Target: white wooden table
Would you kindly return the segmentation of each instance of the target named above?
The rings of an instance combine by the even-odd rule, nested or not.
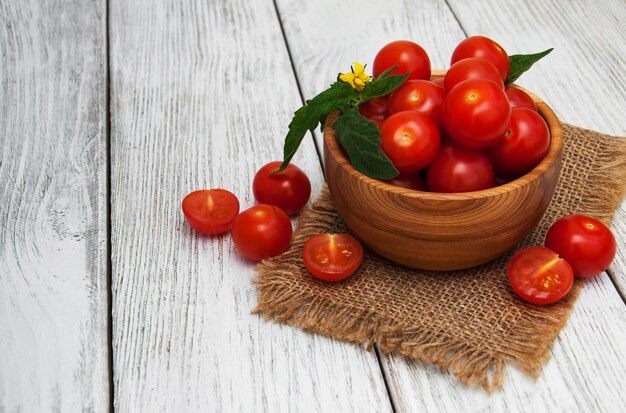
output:
[[[449,372],[312,335],[249,314],[256,301],[251,264],[235,254],[228,235],[212,239],[196,235],[184,222],[179,203],[185,194],[198,188],[225,187],[237,194],[244,208],[253,203],[250,183],[255,171],[264,163],[281,157],[283,137],[293,111],[355,61],[371,63],[377,50],[392,39],[409,38],[425,46],[435,68],[444,68],[455,45],[467,35],[484,34],[497,40],[511,53],[536,52],[552,46],[556,50],[519,81],[551,104],[563,121],[617,135],[626,135],[626,5],[624,1],[464,0],[403,1],[195,0],[0,0],[0,412],[70,411],[192,411],[457,412],[626,411],[626,203],[612,224],[619,243],[618,257],[608,272],[588,282],[537,383],[511,368],[504,387],[492,395],[460,384]],[[310,176],[316,195],[324,181],[313,137],[294,160]]]

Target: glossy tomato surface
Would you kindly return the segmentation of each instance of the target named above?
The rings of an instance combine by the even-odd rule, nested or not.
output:
[[[530,247],[518,251],[510,260],[507,271],[509,281],[513,290],[519,297],[528,302],[540,305],[551,304],[560,300],[569,292],[573,284],[573,271],[571,266],[555,252],[545,247]]]
[[[505,93],[509,100],[510,104],[512,108],[519,107],[524,107],[532,110],[537,112],[537,107],[535,103],[531,97],[527,93],[520,89],[516,87],[505,87]]]
[[[501,78],[497,68],[487,60],[475,58],[466,58],[453,64],[447,72],[444,79],[445,90],[449,91],[455,86],[465,80],[474,79],[483,79],[492,81],[504,88],[504,83]]]
[[[374,60],[373,67],[373,73],[374,77],[379,77],[384,71],[393,67],[398,66],[391,74],[403,74],[410,72],[407,80],[418,79],[429,80],[431,73],[431,67],[429,57],[423,48],[419,45],[413,42],[406,40],[397,40],[386,45],[379,51]]]
[[[427,186],[429,191],[446,193],[465,192],[477,191],[493,187],[495,183],[494,172],[492,167],[486,155],[480,151],[471,149],[465,148],[457,144],[448,144],[442,148],[436,158],[428,168],[427,173]]]
[[[253,181],[253,193],[258,203],[268,204],[277,206],[285,211],[289,215],[297,213],[305,206],[309,199],[311,191],[311,187],[309,179],[303,171],[295,165],[290,163],[282,172],[271,175],[270,174],[278,169],[281,164],[280,160],[264,165],[256,174]]]
[[[182,209],[186,219],[192,228],[201,233],[208,234],[218,234],[228,231],[231,227],[233,221],[239,212],[239,202],[235,195],[228,191],[223,189],[211,189],[209,190],[200,190],[192,192],[185,197],[182,202]]]
[[[454,50],[451,59],[451,65],[463,59],[470,58],[479,58],[484,59],[492,63],[498,70],[503,81],[506,81],[510,68],[510,64],[508,55],[504,48],[494,41],[484,36],[472,36],[462,41]]]
[[[403,188],[422,191],[425,190],[425,187],[423,179],[420,173],[417,172],[412,174],[401,174],[395,178],[384,181],[386,182]]]
[[[388,111],[390,115],[399,112],[413,110],[422,113],[432,119],[438,127],[442,127],[442,108],[445,97],[445,90],[431,81],[423,80],[411,80],[406,82],[392,93],[389,98]]]
[[[607,269],[614,258],[616,253],[616,241],[610,229],[600,221],[592,217],[578,214],[573,214],[560,219],[553,224],[546,235],[545,246],[556,252],[572,266],[576,277],[587,278],[597,275]]]
[[[384,96],[362,103],[359,107],[359,111],[361,115],[370,120],[374,120],[374,119],[382,121],[386,118],[387,114],[388,100],[390,96]]]
[[[323,281],[332,282],[340,281],[350,276],[357,270],[363,259],[363,250],[359,241],[347,234],[316,234],[309,238],[305,244],[303,250],[303,260],[306,268],[313,277]]]
[[[382,149],[400,173],[413,173],[428,166],[436,156],[440,145],[440,139],[437,127],[433,121],[425,115],[415,111],[406,111],[393,114],[382,123],[381,134]]]
[[[482,79],[470,79],[457,84],[446,96],[443,107],[443,116],[445,129],[454,141],[469,148],[481,149],[494,144],[502,139],[509,123],[511,110],[508,100],[504,91],[499,85],[491,81]]]
[[[258,204],[240,213],[235,219],[232,226],[232,237],[236,250],[242,255],[252,260],[258,261],[275,256],[285,251],[290,245],[292,234],[292,229],[291,222],[289,218],[282,209],[272,205],[262,204]]]
[[[550,148],[550,130],[544,119],[536,112],[527,108],[512,108],[510,122],[503,139],[494,145],[486,149],[486,153],[491,161],[496,173],[502,175],[518,175],[529,171],[541,162]]]

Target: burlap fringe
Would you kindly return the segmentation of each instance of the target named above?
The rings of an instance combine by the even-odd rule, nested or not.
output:
[[[364,344],[369,351],[375,344],[385,353],[394,352],[411,359],[432,363],[442,369],[449,368],[464,384],[478,386],[490,393],[501,386],[504,380],[506,362],[511,362],[524,372],[536,379],[540,373],[542,366],[550,359],[550,351],[556,337],[564,325],[574,305],[540,307],[534,313],[524,312],[511,332],[511,347],[504,349],[491,349],[475,348],[454,337],[446,336],[435,331],[424,331],[406,326],[400,326],[392,319],[375,312],[351,307],[343,303],[334,303],[324,297],[302,292],[293,292],[285,288],[285,280],[301,269],[296,263],[300,256],[302,246],[308,237],[307,227],[330,226],[334,219],[332,200],[322,195],[300,221],[300,228],[293,240],[292,248],[278,258],[260,263],[255,268],[258,274],[254,282],[259,292],[258,304],[252,312],[262,313],[265,319],[273,319],[279,322],[297,326],[304,330],[323,334],[332,338],[352,343]],[[603,159],[603,167],[590,172],[590,179],[610,182],[603,193],[586,193],[579,210],[610,223],[612,212],[619,204],[625,193],[624,173],[626,165],[626,146],[616,138],[607,144],[611,147],[605,153],[612,154],[611,159]],[[573,304],[579,293],[581,284],[577,282],[567,299]]]

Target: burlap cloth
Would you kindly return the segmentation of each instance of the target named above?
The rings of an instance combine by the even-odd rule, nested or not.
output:
[[[312,207],[303,212],[290,249],[280,256],[260,263],[256,268],[258,275],[254,281],[260,295],[256,311],[279,322],[296,325],[305,330],[320,333],[340,340],[368,345],[377,344],[382,351],[399,353],[404,356],[451,369],[461,381],[491,391],[503,384],[505,363],[512,362],[524,372],[536,378],[550,355],[549,351],[565,323],[584,282],[577,281],[568,296],[558,303],[542,307],[524,303],[512,291],[506,278],[506,266],[513,252],[482,266],[455,272],[433,272],[409,269],[395,264],[366,249],[362,264],[356,274],[341,283],[328,284],[314,280],[304,268],[301,257],[303,244],[313,234],[350,232],[334,209],[328,190],[324,188]],[[546,231],[556,219],[574,212],[591,215],[609,224],[626,191],[626,138],[613,137],[564,124],[564,146],[563,167],[556,192],[546,214],[534,230],[517,248],[543,244]]]

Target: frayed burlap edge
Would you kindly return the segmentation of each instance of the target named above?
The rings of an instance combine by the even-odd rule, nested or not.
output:
[[[535,313],[524,312],[509,335],[510,346],[493,351],[473,347],[454,337],[445,336],[434,331],[425,331],[398,324],[395,320],[372,311],[334,302],[319,295],[286,289],[284,279],[301,270],[297,262],[301,259],[302,246],[313,231],[324,232],[331,227],[334,219],[334,208],[325,186],[318,199],[302,215],[290,249],[279,257],[262,262],[255,267],[258,275],[253,282],[259,293],[258,303],[252,313],[262,313],[265,319],[272,319],[278,322],[297,326],[303,330],[322,334],[338,340],[365,345],[370,350],[375,343],[384,353],[393,352],[409,358],[432,363],[443,369],[450,368],[457,378],[466,384],[481,387],[490,393],[504,383],[506,362],[510,362],[535,379],[539,376],[542,367],[550,358],[550,351],[558,334],[565,324],[580,291],[581,283],[577,282],[568,296],[569,305],[557,307],[535,307]],[[602,192],[586,190],[578,212],[594,216],[609,224],[626,191],[623,173],[626,167],[626,146],[621,138],[607,137],[604,155],[598,155],[602,166],[589,172],[587,181],[603,181],[607,183]]]

